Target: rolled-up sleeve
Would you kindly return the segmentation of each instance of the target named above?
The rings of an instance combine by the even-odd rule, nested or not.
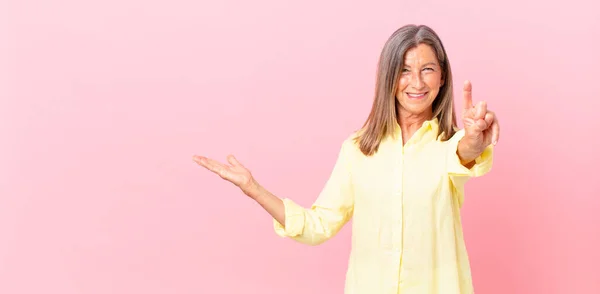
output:
[[[351,168],[352,162],[351,148],[353,148],[351,139],[347,139],[343,143],[330,176],[321,192],[312,206],[308,209],[301,206],[289,199],[283,199],[285,210],[285,227],[273,218],[274,231],[281,237],[288,237],[305,244],[314,245],[321,244],[337,234],[345,224],[349,221],[353,214],[354,200],[353,190],[351,180]]]
[[[464,200],[464,186],[470,178],[479,177],[484,175],[491,171],[493,163],[493,145],[486,147],[480,156],[475,159],[475,164],[470,168],[465,167],[460,161],[457,151],[459,141],[464,137],[464,128],[456,133],[448,142],[447,157],[447,163],[446,161],[448,175],[452,184],[456,190],[460,207]]]

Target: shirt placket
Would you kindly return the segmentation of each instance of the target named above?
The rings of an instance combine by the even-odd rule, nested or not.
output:
[[[403,187],[404,159],[404,149],[402,146],[401,136],[399,142],[395,147],[394,166],[394,174],[393,201],[391,206],[394,212],[392,215],[392,247],[392,257],[393,268],[391,269],[394,276],[390,281],[389,292],[395,294],[399,293],[400,283],[400,274],[402,265],[403,247],[403,228],[404,224],[403,197]]]

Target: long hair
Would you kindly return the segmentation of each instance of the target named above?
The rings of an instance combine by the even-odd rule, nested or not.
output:
[[[432,105],[433,118],[437,118],[440,126],[438,135],[442,141],[447,140],[456,133],[456,115],[454,109],[453,98],[452,75],[449,61],[443,45],[437,34],[430,27],[423,25],[405,25],[394,32],[385,43],[380,56],[378,65],[374,98],[371,111],[361,130],[355,139],[362,153],[368,156],[376,153],[382,140],[389,136],[394,135],[398,120],[398,103],[396,97],[400,72],[404,65],[404,55],[410,49],[416,47],[420,44],[426,44],[432,47],[435,52],[442,71],[442,78],[444,82]]]

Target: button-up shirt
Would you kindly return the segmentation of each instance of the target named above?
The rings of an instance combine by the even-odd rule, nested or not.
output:
[[[352,240],[345,285],[345,294],[458,294],[473,293],[469,261],[463,235],[460,212],[464,197],[464,186],[469,178],[481,176],[489,171],[492,165],[492,146],[488,147],[476,160],[475,165],[469,169],[462,165],[457,154],[458,141],[464,136],[464,130],[460,130],[448,140],[442,141],[438,135],[438,120],[434,119],[424,123],[404,145],[400,128],[397,124],[395,135],[384,139],[375,155],[365,156],[353,140],[355,132],[343,142],[336,162],[329,178],[317,199],[310,208],[304,208],[288,198],[283,199],[285,210],[285,227],[273,220],[275,232],[282,237],[287,237],[305,244],[317,245],[336,235],[347,222],[352,219]]]

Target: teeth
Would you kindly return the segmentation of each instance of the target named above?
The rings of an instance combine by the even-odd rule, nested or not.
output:
[[[419,97],[425,95],[423,94],[415,94],[409,93],[408,95],[412,97]]]

